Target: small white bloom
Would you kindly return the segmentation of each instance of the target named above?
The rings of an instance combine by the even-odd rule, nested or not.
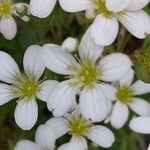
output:
[[[133,35],[138,38],[142,39],[146,37],[146,36],[150,34],[150,18],[148,14],[142,10],[149,2],[149,0],[123,0],[125,1],[119,0],[69,0],[59,0],[59,2],[61,6],[65,11],[72,12],[86,11],[86,14],[87,18],[96,18],[90,28],[91,35],[90,35],[98,45],[109,45],[113,43],[117,36],[119,28],[119,24],[118,21]]]
[[[28,48],[25,53],[23,63],[25,73],[21,73],[18,66],[14,60],[11,56],[4,52],[0,51],[0,80],[9,84],[1,83],[0,84],[0,105],[2,105],[6,103],[15,98],[18,98],[17,104],[15,112],[15,119],[18,126],[25,130],[29,130],[33,127],[37,120],[38,114],[38,107],[36,101],[37,98],[42,99],[40,100],[46,101],[49,94],[52,90],[58,83],[57,81],[44,81],[42,84],[39,80],[39,79],[43,73],[45,68],[41,60],[39,53],[41,47],[36,45],[33,45]]]
[[[21,3],[13,4],[12,0],[0,0],[0,32],[7,40],[11,40],[16,36],[17,30],[17,26],[15,21],[13,17],[11,16],[17,16],[21,18],[23,20],[27,21],[30,19],[26,16],[21,17],[20,14],[21,13],[23,13],[27,8],[28,10],[28,5],[24,3]]]
[[[132,64],[128,56],[120,53],[111,54],[101,59],[102,55],[103,47],[98,46],[94,44],[93,40],[89,38],[89,32],[87,32],[82,39],[79,48],[79,52],[80,60],[75,58],[68,52],[61,49],[61,46],[51,44],[43,46],[43,50],[41,51],[41,55],[43,62],[47,68],[59,74],[67,75],[68,80],[61,82],[54,90],[50,96],[47,102],[48,109],[53,112],[54,116],[61,116],[68,111],[74,100],[77,93],[80,93],[79,99],[79,103],[81,110],[82,114],[85,118],[90,119],[94,121],[100,121],[104,120],[110,110],[110,104],[113,99],[114,88],[110,84],[106,84],[101,81],[109,82],[118,80],[119,79],[130,70]],[[109,93],[105,92],[109,89]]]
[[[124,125],[128,118],[129,114],[128,106],[130,107],[132,111],[141,116],[150,116],[150,103],[146,101],[141,98],[137,97],[138,96],[142,94],[149,93],[150,91],[150,84],[145,83],[139,80],[132,84],[133,80],[134,74],[133,70],[130,70],[120,81],[116,91],[116,102],[112,111],[112,113],[110,117],[110,121],[112,126],[118,129],[122,127]]]

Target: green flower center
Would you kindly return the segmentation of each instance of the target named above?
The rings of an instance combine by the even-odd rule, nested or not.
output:
[[[125,86],[121,87],[120,86],[117,90],[116,95],[117,99],[123,103],[127,104],[128,103],[132,101],[132,98],[134,94],[133,90],[129,87]]]
[[[92,0],[94,1],[93,4],[94,2],[94,7],[97,14],[100,14],[98,13],[106,15],[110,15],[114,12],[109,11],[106,6],[105,0]]]
[[[11,14],[12,10],[12,4],[10,0],[0,0],[0,16],[6,16]]]
[[[74,115],[70,117],[68,121],[68,127],[70,130],[70,134],[73,135],[78,136],[82,136],[86,135],[86,132],[87,134],[91,126],[90,122],[86,120],[86,119],[81,116]]]

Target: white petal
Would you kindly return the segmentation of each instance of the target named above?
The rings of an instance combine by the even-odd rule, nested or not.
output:
[[[130,122],[129,127],[134,131],[138,133],[149,134],[150,134],[150,117],[139,117],[132,119]]]
[[[134,72],[131,68],[119,81],[120,86],[130,86],[133,81],[134,77]]]
[[[53,112],[53,115],[59,117],[61,116],[68,111],[70,107],[71,107],[74,100],[77,92],[78,90],[70,85],[70,81],[68,80],[69,81],[64,81],[59,84],[54,90],[51,94],[47,102],[48,109]]]
[[[31,45],[33,46],[28,47],[24,55],[23,63],[24,67],[24,69],[27,75],[32,76],[34,75],[35,77],[40,78],[44,71],[45,67],[43,63],[42,62],[40,54],[41,46],[35,45]]]
[[[5,17],[2,17],[0,21],[0,31],[4,37],[8,40],[11,40],[16,36],[17,32],[17,26],[15,20],[14,21],[13,17],[9,16]]]
[[[75,143],[71,142],[66,144],[65,144],[59,147],[57,150],[88,150],[83,147]]]
[[[12,91],[11,88],[12,90],[11,86],[4,84],[0,84],[0,106],[8,102],[14,98],[12,94]]]
[[[39,99],[43,101],[46,102],[49,96],[54,89],[59,83],[58,81],[54,80],[48,80],[44,81],[40,86],[40,90],[39,93],[37,93],[38,100]]]
[[[140,10],[141,9],[145,7],[150,1],[150,0],[131,0],[129,4],[126,9],[132,11]]]
[[[75,143],[79,145],[80,145],[86,149],[88,149],[88,145],[86,139],[83,137],[78,136],[76,137],[77,136],[72,136],[71,140],[69,141]]]
[[[149,145],[147,150],[150,150],[150,143]]]
[[[55,117],[55,118],[50,119],[44,124],[48,126],[54,131],[56,138],[59,138],[66,134],[68,132],[67,121],[67,120],[63,118],[59,118]]]
[[[126,12],[119,16],[118,18],[119,20],[128,31],[136,37],[140,39],[142,39],[146,37],[146,36],[150,34],[150,16],[145,12],[141,10],[141,11],[130,12]]]
[[[120,0],[104,0],[106,1],[106,5],[107,9],[114,12],[118,12],[121,11],[126,8],[131,1],[132,0],[122,0],[124,1]]]
[[[115,140],[114,133],[113,135],[112,131],[107,128],[103,126],[98,125],[96,126],[91,127],[90,132],[87,136],[88,136],[88,138],[94,142],[96,144],[102,147],[107,148],[111,147],[113,143]]]
[[[56,45],[57,46],[53,45],[48,44],[50,45],[44,45],[42,51],[41,50],[42,59],[46,67],[52,71],[56,72],[57,73],[67,75],[71,73],[71,70],[70,72],[69,67],[76,65],[77,63],[76,61],[70,53],[62,50],[60,46]]]
[[[42,150],[42,148],[40,146],[33,142],[28,140],[23,140],[19,141],[16,145],[15,150]]]
[[[24,130],[30,130],[35,124],[37,120],[38,116],[38,107],[36,102],[35,99],[26,99],[24,98],[23,100],[19,100],[17,103],[17,105],[15,111],[15,120],[19,127]]]
[[[107,46],[108,45],[112,44],[116,38],[118,33],[119,27],[119,25],[117,19],[113,17],[108,17],[98,14],[100,15],[97,15],[93,23],[90,28],[91,28],[90,31],[91,29],[90,33],[91,31],[91,36],[94,40],[97,45]]]
[[[52,129],[49,127],[45,125],[40,125],[37,130],[35,135],[35,139],[36,143],[37,143],[44,149],[48,149],[53,150],[55,145],[55,141],[56,139],[53,129]]]
[[[136,113],[141,116],[150,116],[150,103],[149,102],[139,98],[135,98],[134,97],[133,102],[132,101],[129,105],[132,110]]]
[[[82,39],[80,44],[79,51],[80,58],[81,58],[83,62],[85,61],[89,61],[96,62],[97,60],[101,55],[103,51],[103,47],[95,44],[93,39],[91,37],[90,32],[90,28],[89,28],[84,35]]]
[[[145,94],[150,92],[150,84],[149,83],[145,83],[142,81],[139,80],[137,81],[132,85],[132,89],[133,89],[135,95],[140,95]]]
[[[99,86],[96,86],[90,89],[85,89],[81,92],[79,102],[80,109],[83,116],[87,119],[89,119],[94,122],[99,122],[105,119],[107,115],[109,110],[108,111],[107,99],[104,95]]]
[[[16,76],[19,75],[20,75],[19,67],[18,66],[14,60],[11,56],[4,52],[0,51],[0,80],[4,82],[10,83],[14,83],[14,80],[16,80]]]
[[[124,104],[119,102],[116,102],[116,104],[114,106],[111,116],[110,120],[111,124],[114,128],[119,129],[123,127],[123,126],[126,122],[128,118],[129,114],[129,110],[127,106],[127,105]]]
[[[109,82],[118,80],[124,75],[131,69],[132,63],[128,56],[124,54],[120,53],[113,53],[115,54],[111,54],[105,57],[101,60],[99,64],[101,72],[100,79],[104,81],[108,81]]]
[[[91,7],[91,2],[88,0],[81,0],[83,1],[79,0],[59,0],[59,2],[61,6],[65,11],[72,12],[77,12],[81,11],[86,10]]]
[[[43,0],[45,1],[41,0],[36,1],[38,0],[30,0],[30,6],[29,4],[30,12],[33,16],[35,16],[40,18],[44,18],[48,17],[53,10],[57,0]]]

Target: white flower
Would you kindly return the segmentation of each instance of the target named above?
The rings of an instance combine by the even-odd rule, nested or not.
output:
[[[130,129],[131,129],[136,132],[139,133],[146,134],[150,134],[150,125],[149,127],[150,123],[150,116],[146,117],[141,117],[143,116],[139,117],[136,117],[131,120],[129,124]]]
[[[139,97],[138,96],[142,94],[149,93],[150,91],[150,84],[145,83],[139,80],[135,82],[132,85],[134,74],[135,73],[131,70],[120,80],[119,85],[116,90],[116,101],[114,107],[110,116],[110,121],[112,126],[118,129],[122,127],[124,125],[128,118],[129,113],[128,106],[129,106],[132,111],[141,116],[150,116],[150,103],[146,101]],[[138,124],[137,125],[138,127]]]
[[[28,10],[28,5],[24,3],[19,3],[13,4],[13,1],[11,0],[0,0],[0,32],[7,40],[11,40],[16,36],[17,32],[17,26],[15,21],[13,17],[11,16],[16,16],[20,17],[22,20],[27,21],[30,19],[26,16],[22,16],[21,18],[20,14],[21,13],[23,13],[27,8]]]
[[[95,45],[91,38],[90,40],[88,31],[84,36],[80,44],[79,52],[80,60],[78,58],[74,58],[69,52],[62,50],[60,46],[51,44],[44,45],[43,48],[41,56],[43,62],[47,68],[56,73],[64,75],[68,75],[65,77],[69,79],[60,83],[54,90],[50,96],[47,102],[48,109],[53,112],[54,116],[62,116],[70,107],[75,99],[75,96],[80,93],[79,99],[79,103],[81,110],[82,114],[85,118],[90,119],[94,121],[102,121],[107,115],[110,110],[111,101],[114,97],[113,98],[114,88],[110,84],[106,84],[101,81],[109,82],[118,80],[119,79],[130,70],[132,64],[130,60],[126,55],[119,53],[112,54],[105,57],[101,59],[102,55],[103,47]]]
[[[33,127],[37,120],[38,114],[38,107],[36,102],[36,98],[38,98],[44,101],[46,101],[49,93],[58,83],[55,81],[46,81],[42,83],[39,80],[39,79],[43,73],[45,68],[41,61],[39,53],[40,47],[41,46],[34,45],[29,47],[25,53],[23,63],[25,73],[21,73],[18,66],[14,60],[11,56],[4,52],[0,51],[0,80],[9,84],[1,83],[0,84],[0,105],[2,105],[8,102],[13,99],[18,98],[17,105],[15,111],[15,119],[18,126],[25,130],[29,130]]]
[[[125,1],[119,0],[59,0],[59,2],[61,6],[65,11],[72,12],[77,12],[86,10],[86,14],[87,18],[95,18],[94,22],[93,23],[90,28],[91,35],[90,35],[94,40],[96,44],[101,45],[109,45],[113,43],[117,36],[119,28],[119,24],[118,21],[133,35],[138,38],[142,39],[146,37],[146,36],[150,34],[150,18],[148,14],[142,10],[149,2],[149,0],[123,0]]]

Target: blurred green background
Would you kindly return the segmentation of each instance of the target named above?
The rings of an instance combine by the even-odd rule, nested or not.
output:
[[[76,37],[80,40],[87,28],[91,24],[92,20],[90,21],[85,18],[84,13],[80,13],[72,14],[65,12],[60,8],[58,2],[54,11],[48,18],[44,19],[38,19],[32,16],[29,22],[25,23],[18,18],[16,19],[18,26],[18,33],[16,37],[11,41],[5,40],[0,34],[0,50],[4,51],[10,54],[14,58],[22,69],[22,61],[24,53],[28,46],[35,44],[41,45],[47,43],[54,43],[61,44],[64,39],[71,36]],[[13,150],[15,145],[18,140],[23,139],[29,139],[34,140],[34,136],[36,128],[47,120],[51,117],[51,113],[47,110],[45,102],[38,101],[39,109],[39,114],[38,121],[35,126],[31,131],[23,131],[18,128],[14,120],[14,111],[16,104],[16,100],[13,101],[0,107],[0,150]],[[143,81],[150,82],[150,40],[150,36],[143,40],[139,40],[130,35],[121,25],[119,35],[114,44],[105,48],[105,55],[113,52],[120,51],[125,53],[129,55],[135,64],[134,70],[135,69],[138,77]],[[128,122],[123,129],[116,131],[109,126],[111,125],[106,125],[113,130],[116,138],[116,142],[114,144],[109,150],[146,150],[150,137],[134,133],[128,127]],[[46,71],[44,75],[45,76],[51,79],[62,79],[52,72]],[[149,66],[145,66],[142,56],[145,56],[145,52],[148,58]],[[65,137],[65,139],[58,139],[58,145],[63,142],[68,140],[69,137]],[[93,146],[90,146],[90,150],[103,150],[103,148],[97,148]],[[150,6],[148,6],[144,9],[150,14]],[[143,97],[150,101],[150,95],[148,94]],[[21,2],[21,0],[13,0],[16,2]],[[30,2],[26,0],[22,0],[22,2]]]

